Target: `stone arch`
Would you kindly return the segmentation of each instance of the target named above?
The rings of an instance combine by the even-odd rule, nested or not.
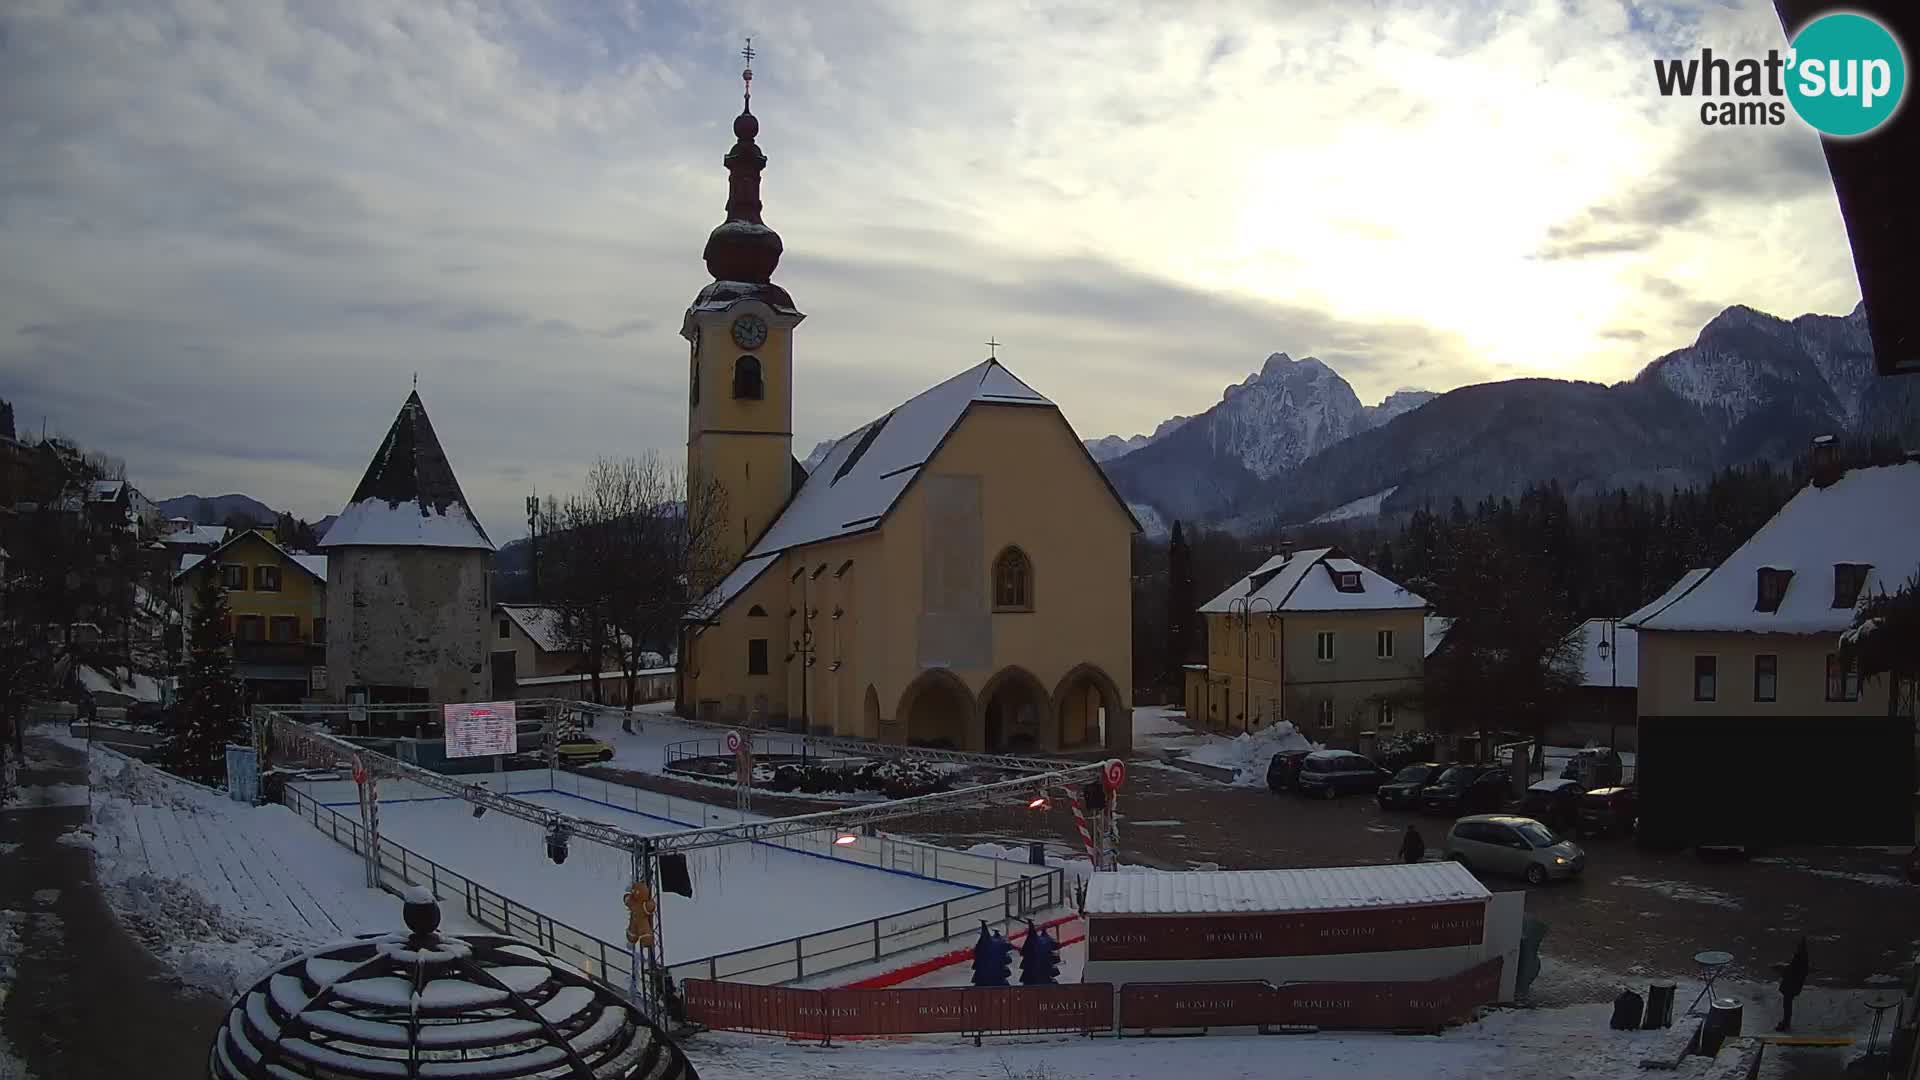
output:
[[[879,702],[876,688],[870,683],[866,688],[864,696],[861,735],[867,738],[878,738],[880,734],[881,718]]]
[[[1132,742],[1131,715],[1117,684],[1102,668],[1091,663],[1081,663],[1069,670],[1058,683],[1050,699],[1057,746],[1064,749],[1102,744],[1107,751],[1122,754],[1130,753]],[[1095,708],[1105,710],[1104,739],[1101,739],[1099,718]]]
[[[910,744],[933,744],[944,742],[956,749],[969,748],[969,725],[976,712],[974,696],[963,681],[949,669],[935,668],[923,671],[903,690],[895,717],[902,730],[901,739]]]
[[[1052,748],[1049,732],[1051,726],[1045,722],[1051,705],[1044,684],[1027,669],[1012,664],[993,674],[979,693],[975,729],[979,737],[979,746],[989,753],[1033,751]]]

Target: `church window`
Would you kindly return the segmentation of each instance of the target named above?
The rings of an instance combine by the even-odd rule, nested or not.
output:
[[[769,666],[768,639],[760,638],[748,640],[748,675],[768,675]]]
[[[753,400],[760,400],[765,396],[760,361],[755,357],[748,355],[739,357],[735,362],[733,382],[733,395],[734,399]]]
[[[690,387],[690,405],[698,406],[700,395],[700,367],[697,359],[691,364]]]
[[[994,564],[995,610],[1033,610],[1033,591],[1032,570],[1029,560],[1018,547],[1007,547],[996,559]]]
[[[749,617],[765,617],[767,614],[763,606],[755,604],[751,607],[748,612]]]

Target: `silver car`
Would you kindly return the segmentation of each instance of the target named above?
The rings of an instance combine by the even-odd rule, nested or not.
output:
[[[1522,876],[1530,884],[1539,885],[1553,879],[1570,878],[1584,871],[1586,855],[1578,845],[1557,836],[1551,829],[1533,818],[1491,814],[1461,817],[1448,832],[1444,850],[1447,857],[1473,870]]]

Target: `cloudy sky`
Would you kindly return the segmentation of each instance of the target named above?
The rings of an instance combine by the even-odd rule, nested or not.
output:
[[[1369,403],[1404,385],[1438,390],[1521,374],[1614,381],[1691,337],[1718,308],[1739,302],[1783,315],[1850,310],[1860,296],[1818,142],[1806,127],[1706,129],[1694,103],[1656,95],[1652,58],[1761,51],[1783,41],[1769,0],[1624,3],[1619,0],[1373,0],[791,3],[588,0],[12,0],[0,9],[0,391],[20,417],[127,459],[132,479],[154,497],[243,491],[312,519],[339,510],[418,373],[421,392],[467,492],[498,540],[517,536],[523,494],[570,489],[595,455],[683,454],[686,363],[679,316],[706,279],[699,252],[722,212],[743,34],[753,34],[767,213],[788,251],[776,277],[809,315],[797,342],[796,452],[843,433],[981,357],[991,335],[1011,369],[1059,402],[1082,436],[1149,430],[1169,414],[1201,411],[1274,351],[1322,357]]]

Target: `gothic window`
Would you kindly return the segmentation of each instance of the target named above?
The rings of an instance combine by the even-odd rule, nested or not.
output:
[[[765,617],[767,614],[763,606],[755,604],[751,607],[748,612],[749,617]]]
[[[996,610],[1028,611],[1033,609],[1033,586],[1031,565],[1024,553],[1016,547],[1008,547],[1001,552],[994,562],[994,606]]]
[[[698,406],[700,395],[700,367],[697,358],[691,363],[690,386],[690,405]]]
[[[745,400],[761,400],[764,395],[763,382],[760,361],[755,357],[749,355],[739,357],[735,362],[733,381],[733,398]]]

